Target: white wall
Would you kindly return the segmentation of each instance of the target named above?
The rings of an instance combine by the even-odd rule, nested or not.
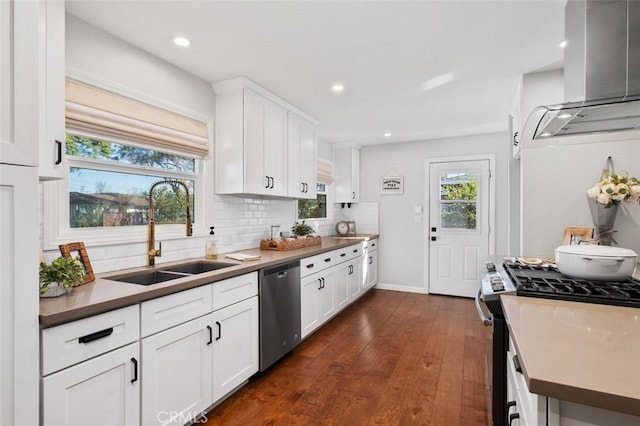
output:
[[[66,62],[68,70],[137,92],[146,99],[153,99],[161,106],[172,107],[197,114],[213,120],[215,113],[215,95],[210,84],[71,15],[66,15]],[[270,199],[263,197],[231,196],[218,196],[213,194],[214,186],[211,153],[207,159],[209,188],[207,224],[215,225],[220,254],[259,246],[259,241],[270,236],[270,225],[281,224],[286,230],[294,223],[296,215],[295,201],[282,199]],[[120,244],[108,246],[88,246],[87,249],[94,271],[98,273],[146,265],[146,240],[133,244]],[[203,256],[207,233],[163,242],[163,256],[156,260],[158,264],[169,261]],[[46,252],[48,260],[60,256],[58,251]]]
[[[615,172],[627,171],[631,176],[640,177],[640,136],[634,140],[617,140],[620,134],[612,133],[606,136],[609,142],[575,144],[560,146],[549,146],[522,150],[522,186],[523,200],[522,209],[523,215],[522,232],[523,254],[528,255],[553,256],[555,248],[560,244],[565,227],[593,227],[586,192],[599,181],[602,170],[606,167],[606,160],[608,156],[612,157]],[[640,205],[626,202],[621,204],[616,218],[615,229],[619,232],[612,234],[621,247],[629,248],[640,254]],[[588,138],[580,137],[583,141]]]
[[[495,233],[497,253],[505,253],[507,248],[507,197],[500,194],[507,194],[507,150],[505,146],[508,137],[506,133],[488,134],[415,142],[370,146],[366,146],[361,149],[361,201],[378,202],[380,239],[379,250],[379,281],[381,286],[416,292],[424,292],[424,276],[427,271],[424,262],[426,238],[424,223],[414,223],[414,206],[421,205],[424,212],[429,207],[425,205],[425,163],[427,159],[456,156],[486,154],[494,154],[496,159],[496,228]],[[404,195],[380,195],[380,178],[392,168],[404,178]]]

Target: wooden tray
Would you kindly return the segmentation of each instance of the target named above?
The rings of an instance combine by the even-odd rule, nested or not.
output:
[[[318,245],[322,243],[322,237],[318,236],[309,236],[306,238],[297,238],[292,240],[284,241],[262,240],[260,243],[260,249],[267,250],[275,250],[282,251],[298,249],[314,245]]]

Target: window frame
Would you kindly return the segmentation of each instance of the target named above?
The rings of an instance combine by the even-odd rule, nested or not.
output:
[[[326,218],[308,218],[302,219],[298,217],[298,202],[301,200],[296,200],[295,207],[295,211],[296,221],[313,221],[321,225],[332,224],[333,220],[333,202],[334,204],[333,184],[328,184],[324,182],[319,182],[319,180],[316,184],[325,184],[325,190],[324,192],[316,190],[316,194],[326,194]]]
[[[83,241],[86,246],[101,246],[121,244],[143,243],[147,241],[147,225],[103,227],[95,228],[71,228],[69,222],[69,179],[70,167],[99,167],[103,170],[129,173],[133,170],[170,178],[187,178],[194,181],[195,191],[193,195],[195,203],[194,214],[197,220],[193,225],[193,235],[206,234],[209,218],[207,213],[211,211],[211,204],[208,195],[212,186],[208,177],[212,172],[213,119],[177,106],[163,103],[154,98],[101,81],[96,84],[95,80],[79,79],[73,75],[73,79],[137,100],[207,123],[207,130],[209,137],[209,152],[207,156],[195,159],[195,173],[181,172],[125,163],[121,166],[110,161],[78,157],[66,156],[63,164],[65,169],[64,178],[59,180],[41,183],[42,201],[42,250],[58,250],[58,245],[73,241]],[[184,224],[156,224],[155,235],[157,240],[172,240],[186,238]],[[139,146],[140,144],[117,138],[109,138],[113,142]],[[94,137],[88,133],[83,136]],[[193,156],[186,153],[181,155]],[[79,134],[74,131],[69,133]]]

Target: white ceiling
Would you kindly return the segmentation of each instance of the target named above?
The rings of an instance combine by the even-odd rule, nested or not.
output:
[[[259,1],[124,1],[67,1],[67,11],[88,22],[205,80],[213,82],[244,75],[320,120],[319,139],[331,142],[353,142],[365,145],[507,130],[507,117],[520,75],[546,68],[561,67],[563,52],[558,46],[564,35],[564,0],[529,1],[519,0],[487,1]],[[178,48],[170,42],[174,35],[185,35],[193,41],[189,48]],[[331,84],[341,81],[346,89],[340,94],[331,93]],[[447,80],[446,74],[454,79],[438,87],[432,83]],[[386,131],[393,134],[388,139],[383,136]]]

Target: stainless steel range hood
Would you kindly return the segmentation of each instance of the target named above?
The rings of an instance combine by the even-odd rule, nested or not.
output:
[[[565,34],[566,40],[564,74],[566,104],[539,107],[528,117],[523,137],[539,141],[553,137],[640,129],[640,2],[632,0],[568,0],[565,10]]]

